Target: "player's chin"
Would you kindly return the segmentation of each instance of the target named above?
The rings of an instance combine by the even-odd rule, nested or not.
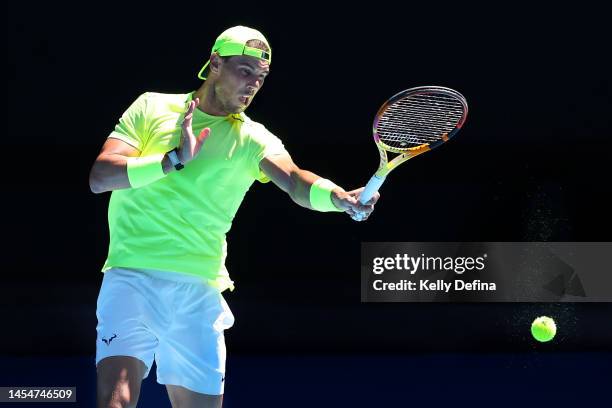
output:
[[[238,114],[243,112],[247,109],[248,105],[248,104],[239,103],[232,107],[232,113],[234,114]]]

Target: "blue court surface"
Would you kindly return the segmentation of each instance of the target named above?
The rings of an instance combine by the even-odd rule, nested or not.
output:
[[[441,353],[435,354],[387,355],[255,355],[233,354],[228,357],[226,394],[224,408],[264,407],[446,407],[450,404],[472,407],[607,407],[611,405],[612,387],[612,353],[580,352],[543,352],[533,351],[527,353],[463,354]],[[76,386],[78,403],[62,404],[0,404],[0,406],[39,407],[45,405],[75,407],[95,407],[95,376],[94,356],[39,357],[0,357],[1,371],[0,386]],[[164,387],[156,383],[154,369],[144,382],[138,407],[171,407]]]

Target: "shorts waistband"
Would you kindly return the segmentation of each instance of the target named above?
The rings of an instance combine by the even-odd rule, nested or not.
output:
[[[193,275],[189,275],[184,273],[178,272],[161,271],[157,270],[134,268],[112,267],[114,268],[109,269],[106,273],[113,271],[124,271],[137,273],[141,273],[153,278],[167,280],[177,282],[200,284],[207,285],[208,283],[208,279]]]

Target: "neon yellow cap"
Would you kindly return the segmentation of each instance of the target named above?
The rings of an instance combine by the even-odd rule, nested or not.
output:
[[[268,42],[262,33],[254,29],[243,26],[235,26],[224,31],[216,40],[212,49],[211,54],[216,52],[221,56],[247,55],[265,60],[271,64],[271,49]],[[259,49],[246,46],[246,43],[251,40],[259,40],[265,43],[269,50],[268,52]],[[210,63],[210,58],[198,73],[198,78],[204,80],[207,78],[203,76],[204,71]]]

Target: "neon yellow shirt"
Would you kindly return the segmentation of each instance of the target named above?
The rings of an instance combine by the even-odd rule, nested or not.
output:
[[[259,170],[259,162],[267,155],[287,153],[281,141],[261,125],[251,120],[243,113],[221,117],[209,115],[195,108],[192,125],[196,137],[204,127],[209,127],[211,131],[198,156],[180,171],[173,171],[164,178],[142,187],[113,191],[109,203],[108,216],[110,235],[109,253],[102,272],[114,267],[129,267],[183,273],[200,277],[220,290],[233,289],[233,283],[225,266],[227,253],[226,234],[247,191],[255,180],[266,182],[270,180]],[[140,150],[142,156],[167,152],[179,144],[182,119],[193,94],[162,94],[149,92],[140,96],[124,113],[109,137],[120,139]]]

